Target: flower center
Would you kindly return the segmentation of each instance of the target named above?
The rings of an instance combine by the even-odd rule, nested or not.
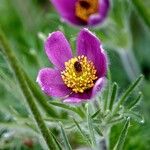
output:
[[[75,7],[75,12],[76,16],[82,20],[82,21],[87,22],[90,15],[98,12],[98,0],[77,0]]]
[[[78,93],[82,93],[86,90],[92,88],[94,85],[94,83],[97,78],[96,72],[97,72],[93,63],[94,62],[89,61],[86,56],[82,55],[82,56],[75,57],[66,62],[65,63],[65,70],[61,72],[61,76],[63,80],[67,87],[71,88],[73,92]]]

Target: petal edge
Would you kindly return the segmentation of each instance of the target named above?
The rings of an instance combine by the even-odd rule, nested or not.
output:
[[[62,32],[58,31],[56,31],[49,35],[45,42],[45,51],[49,59],[58,69],[63,70],[64,68],[64,63],[70,59],[72,58],[72,53],[71,48],[69,43]]]
[[[41,88],[43,92],[49,96],[60,97],[65,97],[65,96],[70,94],[70,89],[65,86],[61,78],[60,72],[57,70],[56,70],[49,68],[44,68],[40,70],[37,77],[37,82]]]

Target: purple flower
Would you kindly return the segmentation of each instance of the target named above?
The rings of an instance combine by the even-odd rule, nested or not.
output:
[[[107,15],[110,7],[110,3],[109,0],[51,0],[52,3],[55,7],[60,15],[65,21],[75,25],[80,25],[78,26],[85,25],[92,26],[97,25],[103,22]]]
[[[41,88],[47,95],[63,99],[64,102],[75,103],[79,103],[88,100],[92,99],[98,92],[101,92],[106,82],[106,78],[105,78],[107,71],[108,62],[106,54],[103,48],[99,39],[87,29],[82,29],[79,33],[77,39],[77,53],[75,57],[73,55],[69,44],[62,32],[58,31],[54,32],[50,34],[45,42],[45,51],[50,61],[54,64],[55,68],[44,68],[40,70],[37,77],[37,81]]]

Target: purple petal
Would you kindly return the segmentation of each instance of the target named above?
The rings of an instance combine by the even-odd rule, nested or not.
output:
[[[89,60],[91,60],[94,64],[97,71],[97,74],[99,78],[105,76],[106,74],[108,63],[107,56],[102,47],[100,40],[92,33],[87,29],[82,29],[79,34],[77,38],[77,55],[82,55],[87,56]]]
[[[75,12],[75,4],[77,0],[51,0],[52,3],[55,7],[57,11],[61,16],[63,19],[64,20],[73,24],[79,24],[79,25],[81,24],[79,19],[76,17]]]
[[[44,92],[45,93],[50,96],[59,97],[64,97],[70,94],[71,92],[71,90],[65,85],[64,84],[61,77],[61,73],[57,70],[52,69],[48,68],[45,68],[40,70],[37,77],[37,81],[41,88]]]
[[[86,102],[90,100],[91,99],[84,99],[73,97],[70,97],[66,98],[63,102],[72,104],[76,104]]]
[[[96,13],[98,14],[94,14],[89,17],[88,23],[90,26],[98,24],[101,22],[101,18],[100,14]]]
[[[99,3],[99,10],[97,14],[94,14],[90,16],[88,21],[88,25],[92,26],[93,25],[97,25],[103,22],[105,18],[106,18],[109,11],[110,5],[110,4],[109,0],[100,0]]]
[[[92,89],[88,90],[87,90],[83,93],[74,93],[70,94],[68,98],[63,101],[63,102],[70,103],[79,103],[87,101],[91,99],[92,95]]]
[[[100,2],[99,6],[100,4],[99,9],[99,13],[101,17],[100,16],[101,20],[99,21],[103,21],[103,20],[107,15],[110,8],[110,1],[108,0],[100,0]]]
[[[92,90],[92,97],[93,97],[103,90],[106,84],[106,78],[104,77],[100,78],[96,81],[96,82]]]
[[[81,103],[82,101],[82,99],[71,97],[70,97],[66,99],[62,102],[68,103],[77,104],[77,103]]]
[[[106,78],[104,77],[100,78],[96,81],[96,82],[93,88],[89,90],[84,92],[85,93],[78,94],[74,93],[70,95],[69,96],[68,98],[63,101],[63,102],[70,103],[80,103],[88,101],[93,99],[98,93],[102,92],[102,91],[104,88],[106,84]]]
[[[52,32],[54,33],[50,34],[45,43],[45,50],[47,55],[49,59],[55,66],[56,67],[61,70],[64,70],[64,63],[70,59],[72,58],[72,52],[69,44],[62,32],[58,31],[56,32]]]
[[[84,93],[72,93],[69,97],[77,98],[82,99],[90,99],[92,94],[92,89],[84,91]]]

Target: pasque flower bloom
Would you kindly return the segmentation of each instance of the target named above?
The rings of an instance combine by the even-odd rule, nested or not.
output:
[[[63,19],[64,20],[72,24],[81,26],[82,25],[86,25],[90,26],[97,25],[103,22],[107,15],[109,10],[110,4],[109,0],[51,0],[52,3],[55,7],[60,15]]]
[[[54,64],[55,68],[44,68],[40,70],[37,77],[37,81],[41,88],[47,95],[60,98],[65,102],[73,103],[77,103],[85,101],[93,98],[97,93],[101,91],[104,86],[106,82],[105,76],[107,72],[107,68],[108,62],[106,54],[103,48],[99,39],[87,29],[82,29],[79,33],[77,39],[77,52],[76,56],[73,56],[70,46],[68,42],[62,32],[58,31],[54,32],[48,36],[45,42],[45,51],[50,61]]]

